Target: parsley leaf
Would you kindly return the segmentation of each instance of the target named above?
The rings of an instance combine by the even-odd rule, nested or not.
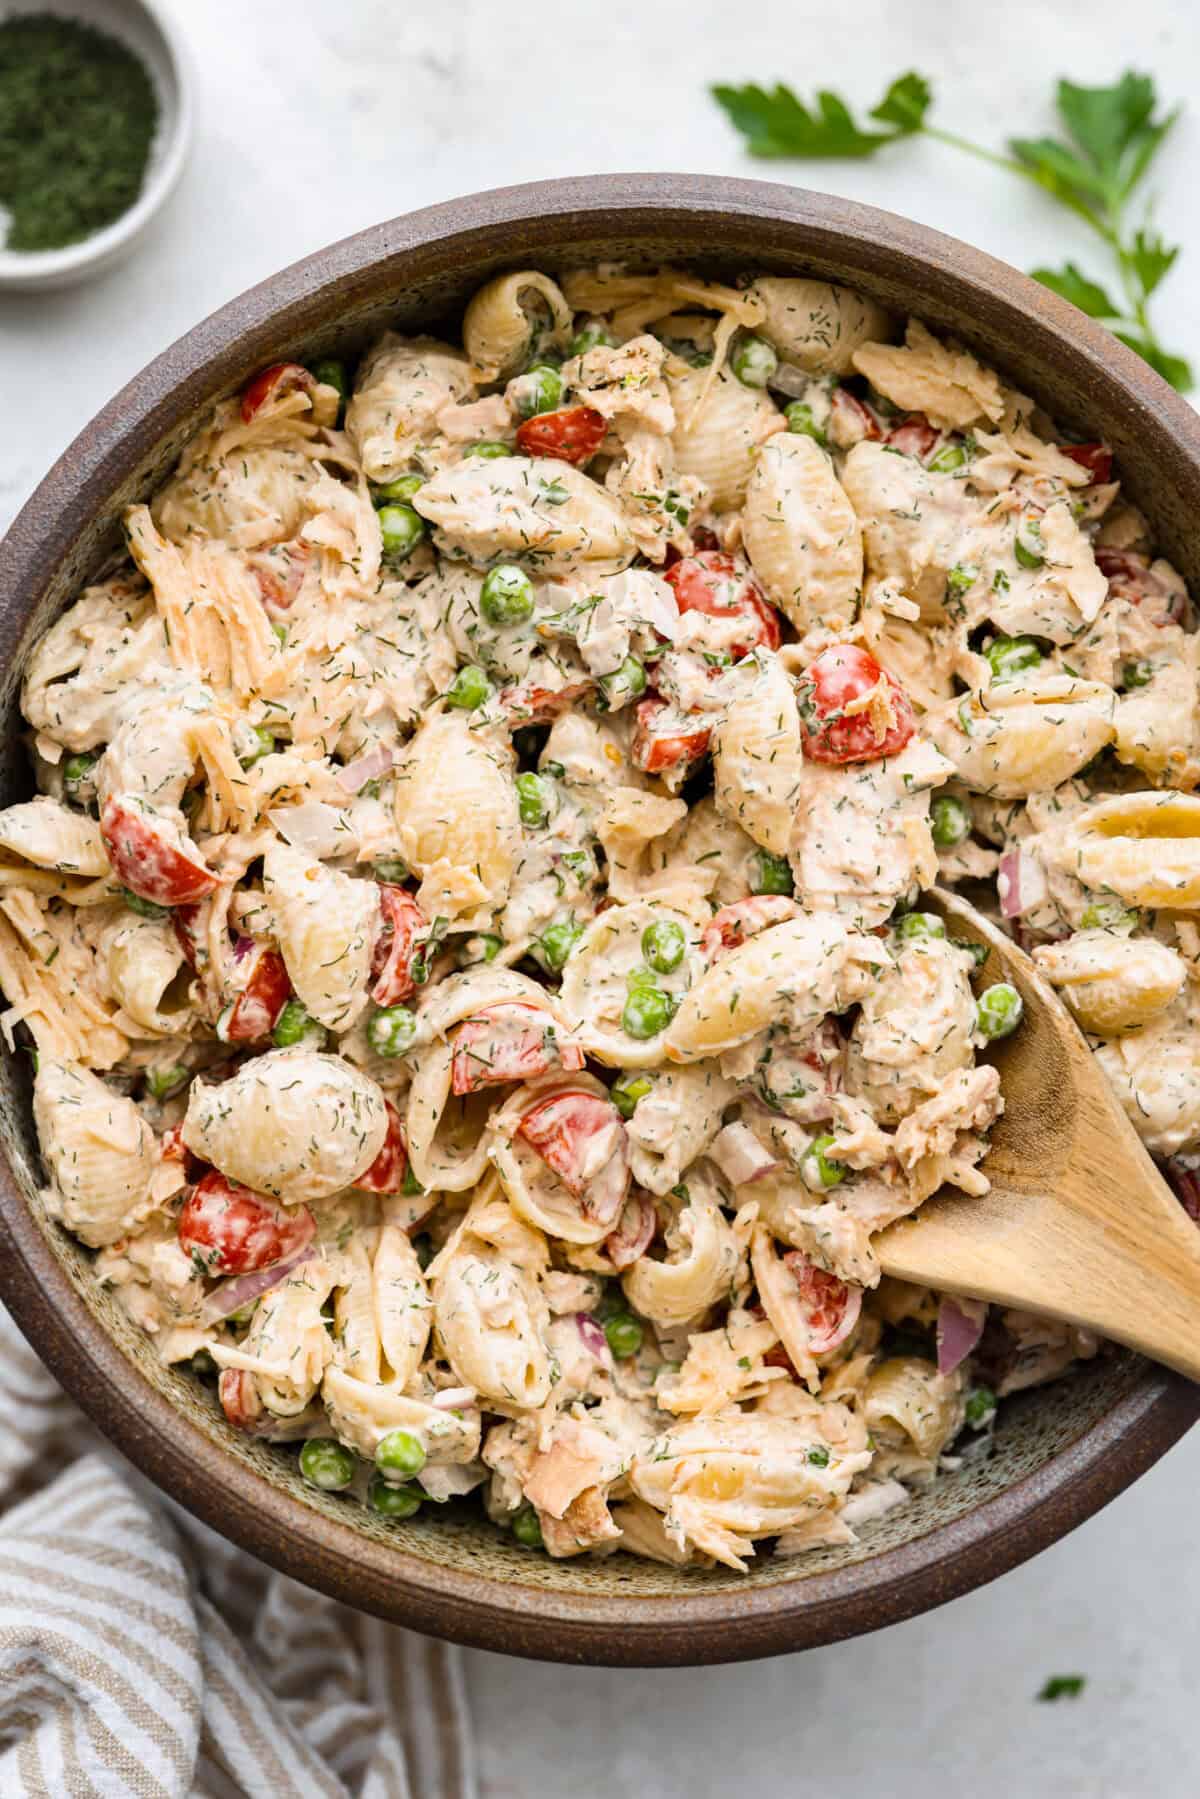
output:
[[[882,147],[919,129],[931,97],[927,83],[912,72],[895,80],[869,116],[893,128],[887,131],[862,130],[841,97],[825,89],[816,94],[815,108],[811,109],[787,86],[779,83],[770,91],[754,84],[739,87],[717,84],[711,91],[736,128],[745,136],[750,153],[760,157],[861,158],[873,155]]]
[[[1114,302],[1101,287],[1081,272],[1074,263],[1068,262],[1058,271],[1039,267],[1031,271],[1033,278],[1076,306],[1091,317],[1099,319],[1116,319],[1122,316],[1120,305]]]
[[[1147,337],[1123,330],[1116,330],[1114,334],[1133,351],[1139,355],[1172,386],[1181,392],[1188,392],[1194,384],[1194,375],[1190,363],[1185,359],[1167,351],[1155,341]]]
[[[1167,247],[1158,235],[1143,228],[1137,231],[1128,254],[1130,261],[1144,292],[1148,296],[1153,293],[1171,269],[1179,253],[1179,246]]]

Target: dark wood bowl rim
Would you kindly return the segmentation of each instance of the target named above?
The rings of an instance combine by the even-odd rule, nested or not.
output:
[[[1040,1469],[950,1523],[859,1563],[772,1586],[648,1597],[561,1593],[436,1565],[373,1541],[307,1508],[225,1453],[141,1376],[84,1303],[53,1253],[6,1163],[0,1166],[0,1293],[24,1333],[62,1385],[136,1466],[204,1522],[281,1571],[365,1611],[465,1644],[538,1658],[618,1665],[690,1665],[743,1659],[813,1647],[904,1619],[984,1584],[1049,1545],[1116,1496],[1159,1458],[1200,1417],[1200,1389],[1152,1365],[1104,1417]],[[0,544],[0,659],[6,666],[53,571],[93,514],[176,420],[246,376],[348,293],[366,290],[382,262],[463,267],[508,240],[535,265],[541,243],[562,249],[573,221],[593,235],[639,233],[721,217],[751,228],[777,222],[802,235],[813,256],[903,284],[915,262],[936,276],[955,307],[1006,312],[1013,336],[1031,329],[1080,385],[1100,386],[1132,430],[1142,422],[1173,439],[1175,454],[1200,495],[1200,423],[1195,412],[1103,328],[1008,266],[962,243],[884,211],[775,183],[671,174],[634,174],[540,182],[474,195],[400,217],[317,252],[244,293],[186,334],[136,376],[82,432],[46,476]]]

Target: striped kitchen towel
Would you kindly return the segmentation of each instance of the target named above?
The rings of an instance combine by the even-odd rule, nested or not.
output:
[[[0,1307],[0,1796],[4,1799],[387,1799],[476,1799],[473,1753],[459,1650],[366,1617],[312,1592],[235,1549],[163,1498],[110,1450],[66,1399]]]

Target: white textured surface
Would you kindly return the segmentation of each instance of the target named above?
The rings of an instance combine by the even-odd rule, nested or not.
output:
[[[166,0],[192,45],[199,80],[196,151],[173,206],[129,265],[73,293],[0,301],[0,528],[85,420],[156,351],[231,295],[313,248],[397,212],[488,185],[584,171],[670,168],[787,178],[789,166],[750,164],[704,91],[713,78],[837,85],[869,106],[894,74],[916,65],[936,82],[939,122],[989,141],[1047,130],[1051,77],[1101,82],[1129,63],[1153,69],[1169,99],[1197,93],[1200,37],[1186,1],[1010,0],[1003,7],[962,9],[933,0],[861,0],[850,14],[817,0],[761,0],[751,11],[723,0],[641,0],[635,8],[573,0],[553,9],[519,0]],[[650,1674],[535,1667],[480,1654],[469,1657],[488,1799],[572,1791],[660,1799],[877,1792],[900,1799],[951,1786],[978,1799],[1171,1799],[1197,1791],[1195,1492],[1200,1488],[1200,1432],[1096,1520],[1022,1570],[934,1615],[827,1651],[734,1669]],[[811,182],[911,214],[1023,265],[1072,256],[1106,274],[1083,228],[1000,172],[921,142],[874,164],[817,165]],[[1163,340],[1200,360],[1200,197],[1191,174],[1200,141],[1200,107],[1180,128],[1157,173],[1162,228],[1190,246],[1158,309]],[[1051,1706],[1032,1701],[1045,1675],[1086,1673],[1085,1696]]]

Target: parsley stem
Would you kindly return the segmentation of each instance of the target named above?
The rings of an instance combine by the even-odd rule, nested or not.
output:
[[[978,158],[1009,172],[1027,176],[1029,172],[1016,160],[944,129],[924,123],[917,128],[921,134],[973,155]]]

